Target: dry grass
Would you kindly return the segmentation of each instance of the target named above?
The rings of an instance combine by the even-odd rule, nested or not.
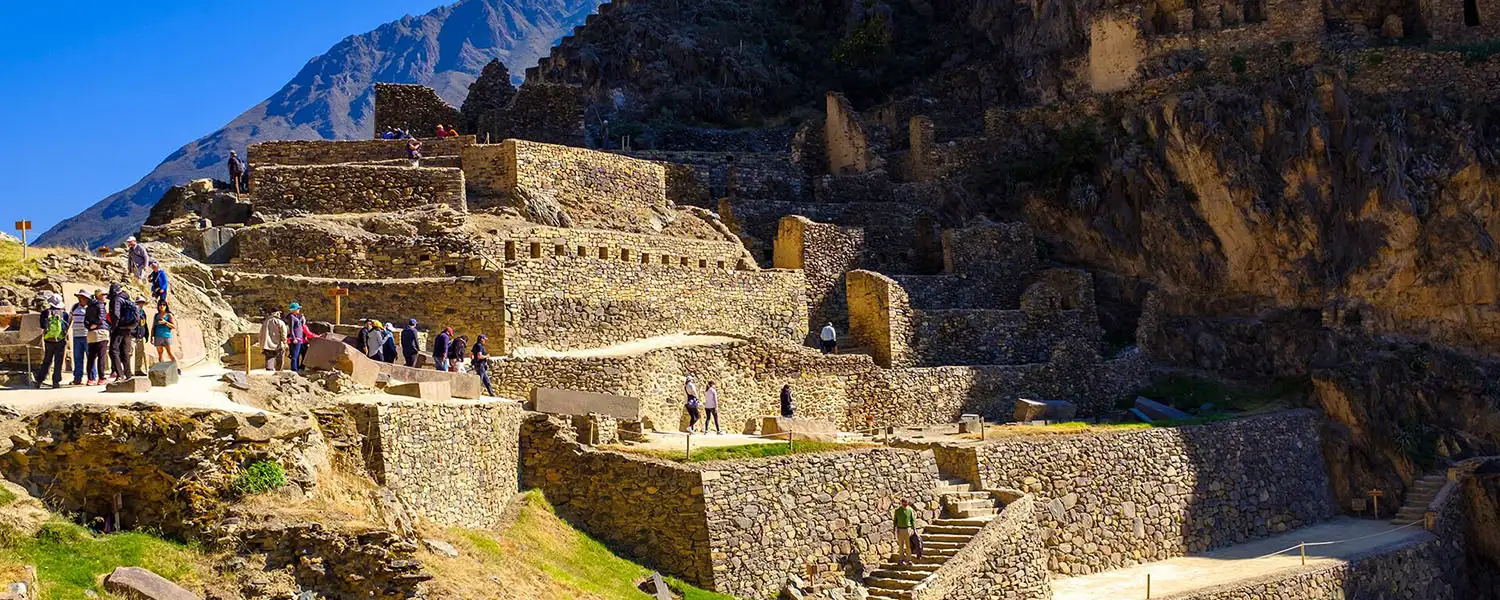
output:
[[[829,442],[799,441],[794,444],[783,442],[759,443],[731,446],[719,446],[696,448],[692,450],[691,457],[684,461],[684,451],[619,445],[607,447],[607,449],[642,455],[675,462],[704,462],[708,461],[759,458],[797,454],[847,451],[870,447],[876,444]]]

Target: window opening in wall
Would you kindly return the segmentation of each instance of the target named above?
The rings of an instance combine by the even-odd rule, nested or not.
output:
[[[1481,26],[1481,22],[1477,6],[1477,0],[1464,0],[1464,21],[1466,26],[1471,27]]]
[[[631,261],[631,251],[628,249],[622,249],[621,252],[620,257],[622,261]]]
[[[699,268],[702,269],[706,269],[708,266],[708,261],[705,259],[700,259],[699,262]]]
[[[609,248],[605,247],[598,247],[598,258],[603,259],[607,259],[609,256]]]
[[[689,265],[689,258],[683,256],[680,260],[680,266],[684,267],[688,267]]]
[[[717,264],[718,269],[726,269],[726,263],[723,261],[718,261]]]
[[[586,247],[580,246],[577,249],[577,257],[587,257],[587,251]]]
[[[667,255],[661,255],[661,264],[664,265],[669,265],[670,263],[670,257]]]
[[[559,244],[554,246],[554,255],[559,257],[563,257],[567,255],[567,250],[565,245]]]
[[[458,270],[456,265],[449,264],[444,266],[444,270],[446,274],[451,275],[457,275]]]
[[[650,257],[649,253],[644,253],[644,251],[641,255],[641,264],[650,264]]]
[[[532,242],[530,245],[530,254],[532,258],[542,258],[542,248],[540,242]]]
[[[505,244],[504,254],[505,260],[510,261],[515,260],[517,251],[515,242],[511,241],[507,241]]]
[[[419,256],[419,262],[427,262],[431,260],[431,255],[424,254]]]

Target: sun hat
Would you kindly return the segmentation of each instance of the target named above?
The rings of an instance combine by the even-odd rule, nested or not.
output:
[[[289,306],[289,310],[292,311],[296,311],[301,309],[300,304],[296,302],[292,302]]]

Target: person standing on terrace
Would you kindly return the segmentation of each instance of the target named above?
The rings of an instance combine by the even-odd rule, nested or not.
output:
[[[410,167],[415,168],[420,168],[422,142],[412,137],[407,144],[407,151]]]
[[[248,191],[245,183],[246,166],[243,160],[239,157],[235,151],[231,150],[227,165],[228,169],[231,186],[236,194]]]
[[[406,367],[416,367],[419,351],[418,332],[416,328],[417,319],[409,319],[407,326],[402,329],[400,342]]]
[[[488,354],[486,345],[487,339],[487,335],[481,334],[477,338],[471,353],[472,365],[473,369],[480,379],[488,395],[493,397],[495,394],[492,388],[491,381],[488,370],[488,361],[490,357]]]
[[[837,333],[832,323],[828,322],[821,331],[820,336],[820,346],[823,354],[833,354],[837,353]]]
[[[445,329],[434,338],[432,345],[432,353],[436,370],[441,371],[449,371],[448,357],[448,346],[450,345],[453,334],[452,327]]]
[[[915,512],[910,500],[903,500],[901,505],[894,513],[894,523],[896,535],[898,560],[900,565],[911,565],[912,547],[911,541],[915,525]]]
[[[705,391],[703,405],[705,411],[704,418],[704,434],[708,432],[709,421],[712,420],[715,433],[722,435],[719,424],[718,409],[719,392],[714,381],[709,381]]]
[[[307,326],[306,318],[302,315],[300,304],[293,301],[289,306],[289,313],[287,317],[288,329],[288,353],[292,371],[301,373],[302,369],[302,359],[306,351],[308,340],[320,337],[312,332]]]

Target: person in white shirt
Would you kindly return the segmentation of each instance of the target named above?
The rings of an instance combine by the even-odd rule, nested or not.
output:
[[[687,397],[686,408],[690,418],[688,429],[689,434],[693,431],[700,417],[698,392],[692,377],[687,376],[684,386],[684,390]]]
[[[704,418],[704,434],[708,432],[709,421],[712,420],[714,428],[716,434],[722,434],[719,424],[718,411],[718,403],[719,395],[714,381],[708,382],[703,401],[703,406],[705,411]]]
[[[837,353],[837,333],[832,323],[828,322],[821,331],[821,350],[823,354]]]

